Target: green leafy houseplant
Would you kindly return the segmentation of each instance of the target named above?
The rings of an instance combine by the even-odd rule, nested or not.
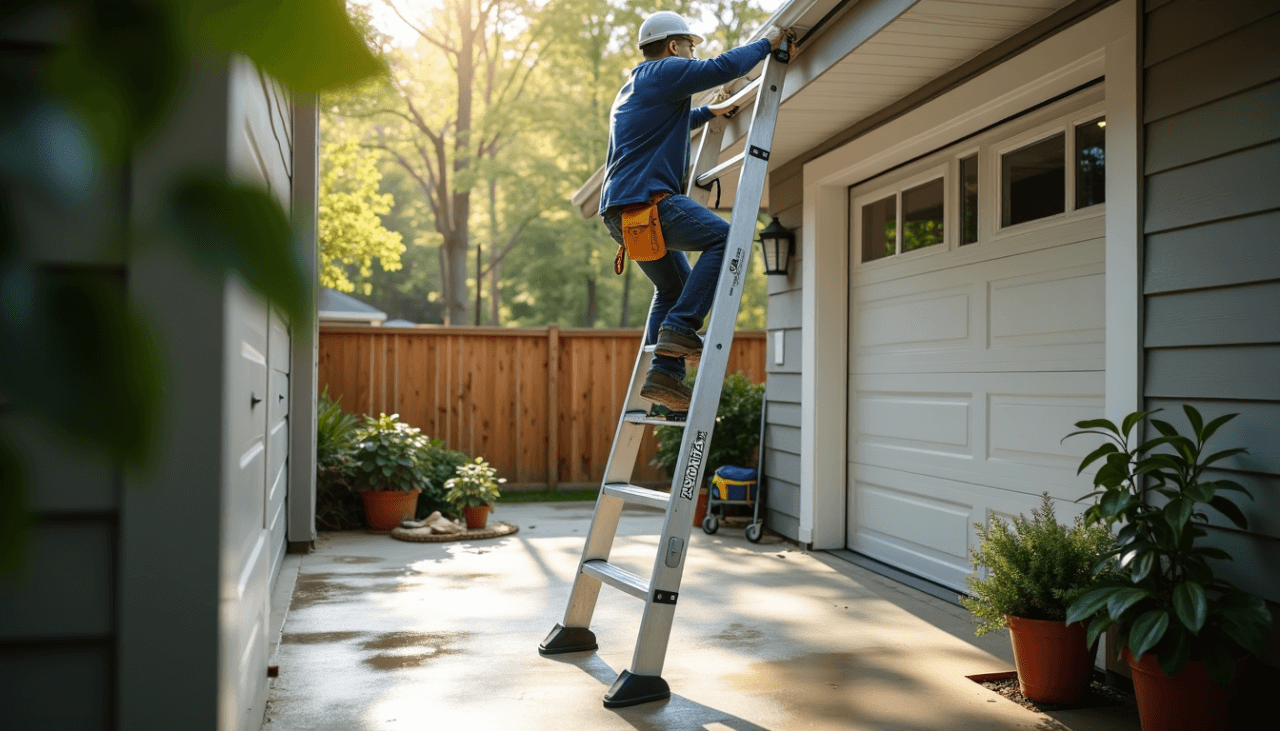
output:
[[[1006,627],[1006,615],[1038,620],[1064,620],[1071,603],[1095,587],[1110,574],[1109,564],[1104,561],[1102,573],[1094,574],[1093,567],[1111,554],[1115,539],[1104,527],[1085,525],[1082,517],[1078,517],[1072,527],[1058,524],[1050,495],[1045,491],[1040,508],[1031,510],[1031,520],[1019,514],[1011,524],[995,518],[987,528],[977,523],[979,546],[973,552],[974,565],[988,568],[986,576],[980,578],[976,572],[965,579],[972,596],[960,598],[961,603],[981,621],[975,633],[981,635]]]
[[[367,417],[357,434],[358,444],[354,453],[355,473],[351,486],[356,491],[378,490],[387,491],[401,491],[424,490],[430,486],[429,465],[424,458],[432,442],[417,428],[399,421],[398,413],[389,416],[384,413],[377,418]]]
[[[360,504],[350,490],[350,484],[355,475],[356,462],[353,454],[358,443],[357,434],[361,421],[357,416],[344,412],[339,403],[330,399],[326,387],[319,398],[317,413],[317,487],[316,520],[318,525],[333,531],[360,526]]]
[[[743,372],[726,375],[723,386],[710,448],[705,463],[710,470],[726,465],[755,465],[754,452],[758,445],[761,413],[765,385],[752,383]],[[675,470],[684,429],[680,427],[660,426],[653,429],[658,448],[650,464],[664,468],[670,476]],[[689,372],[685,382],[691,387],[697,372]]]
[[[497,470],[478,456],[471,462],[458,466],[454,477],[445,482],[447,489],[446,500],[460,508],[486,506],[490,507],[500,496],[499,485],[507,481],[503,478],[496,478]]]
[[[468,463],[469,459],[465,453],[447,448],[443,439],[431,439],[421,458],[424,463],[423,471],[430,483],[419,498],[418,517],[423,517],[434,510],[450,507],[450,502],[446,497],[448,489],[447,482],[457,474],[457,468]]]
[[[1118,574],[1071,604],[1066,618],[1070,622],[1091,619],[1087,635],[1090,642],[1114,623],[1119,626],[1119,641],[1135,659],[1152,652],[1164,672],[1172,678],[1192,660],[1202,661],[1209,676],[1222,687],[1232,679],[1236,660],[1246,652],[1261,656],[1272,617],[1263,599],[1236,588],[1216,577],[1209,561],[1232,559],[1225,551],[1200,542],[1209,533],[1201,526],[1209,521],[1203,507],[1212,507],[1242,529],[1248,524],[1243,513],[1224,493],[1249,491],[1231,480],[1206,480],[1204,472],[1210,465],[1246,451],[1238,447],[1206,455],[1205,444],[1235,413],[1205,423],[1196,408],[1183,405],[1193,433],[1186,437],[1165,420],[1149,419],[1160,437],[1139,443],[1129,437],[1134,428],[1156,411],[1135,412],[1125,417],[1120,427],[1105,419],[1078,422],[1072,435],[1097,434],[1108,440],[1082,460],[1079,472],[1101,459],[1105,461],[1094,478],[1095,491],[1083,499],[1096,498],[1084,516],[1090,525],[1121,525],[1112,554],[1119,557]]]

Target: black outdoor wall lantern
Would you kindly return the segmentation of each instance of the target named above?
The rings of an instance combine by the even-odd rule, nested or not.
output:
[[[775,215],[769,225],[760,232],[760,238],[765,264],[765,275],[788,275],[790,258],[794,253],[795,236],[792,231],[781,224]]]

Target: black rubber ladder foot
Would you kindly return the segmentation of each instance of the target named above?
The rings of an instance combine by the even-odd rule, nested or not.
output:
[[[565,627],[557,623],[548,635],[539,646],[539,654],[545,656],[576,652],[594,651],[598,649],[596,637],[592,631],[584,627]]]
[[[604,708],[621,708],[670,698],[670,690],[667,682],[659,676],[634,675],[628,670],[623,670],[603,698]]]

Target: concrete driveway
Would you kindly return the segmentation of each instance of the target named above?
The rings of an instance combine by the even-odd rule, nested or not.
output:
[[[323,534],[314,554],[289,557],[282,580],[284,591],[297,573],[276,659],[279,669],[263,729],[273,731],[348,731],[410,729],[638,729],[730,731],[1009,729],[1137,730],[1133,709],[1107,708],[1039,714],[1001,697],[965,677],[1013,669],[1007,635],[974,638],[968,612],[820,552],[808,553],[773,536],[753,545],[729,527],[710,537],[695,528],[663,676],[673,689],[670,700],[618,710],[603,709],[601,698],[618,673],[630,664],[642,606],[636,599],[603,587],[592,625],[600,650],[543,659],[536,647],[561,618],[592,512],[591,503],[502,504],[491,519],[517,524],[520,532],[503,538],[459,543],[409,543],[363,532]],[[648,575],[662,514],[629,507],[624,512],[612,560],[639,574]]]

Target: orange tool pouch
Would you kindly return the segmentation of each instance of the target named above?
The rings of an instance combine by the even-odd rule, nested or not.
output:
[[[665,256],[666,249],[658,213],[658,203],[670,194],[658,193],[651,198],[650,202],[626,206],[622,209],[621,222],[623,241],[615,258],[615,272],[621,275],[625,264],[624,250],[627,258],[637,261],[652,261]]]

